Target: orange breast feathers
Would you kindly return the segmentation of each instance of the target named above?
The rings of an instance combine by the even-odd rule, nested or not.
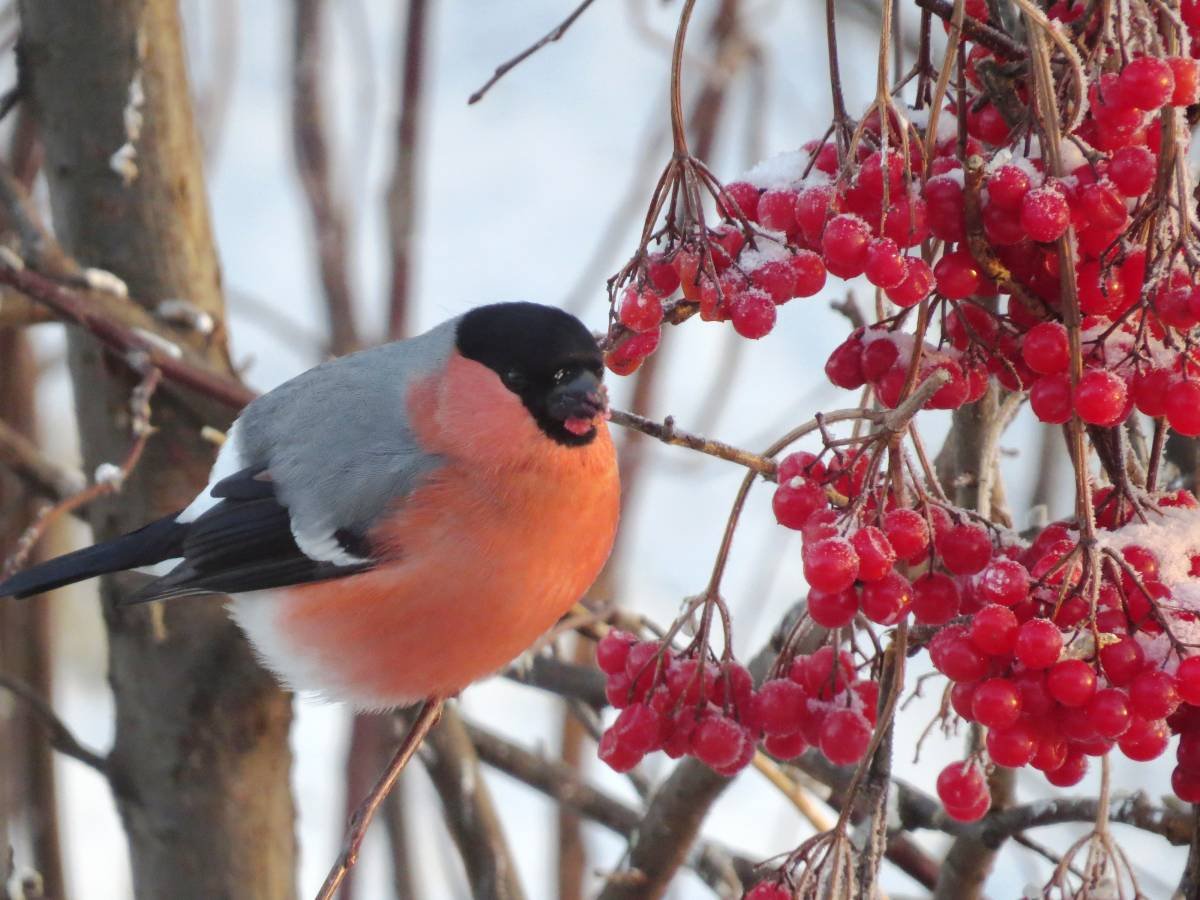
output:
[[[497,671],[525,650],[588,590],[611,551],[619,514],[619,483],[614,449],[605,422],[599,424],[597,438],[585,447],[564,447],[543,434],[520,402],[490,369],[453,353],[443,376],[415,384],[408,398],[410,414],[423,449],[442,457],[446,462],[378,527],[371,537],[388,562],[371,571],[338,580],[288,589],[279,600],[277,622],[288,645],[318,664],[329,695],[370,707],[394,706],[454,694],[473,681]]]

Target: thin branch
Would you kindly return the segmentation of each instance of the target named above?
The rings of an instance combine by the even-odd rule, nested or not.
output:
[[[529,662],[520,659],[503,672],[505,677],[524,685],[544,690],[562,697],[578,700],[595,709],[604,709],[608,704],[605,689],[605,677],[595,666],[574,664],[545,654],[537,654]]]
[[[366,832],[378,808],[388,795],[396,780],[441,715],[444,703],[442,699],[430,699],[425,702],[407,734],[388,766],[370,792],[351,818],[344,838],[342,850],[317,895],[315,900],[332,900],[347,874],[357,861]]]
[[[497,67],[492,76],[476,91],[468,99],[468,105],[472,105],[482,99],[487,92],[503,77],[510,71],[526,59],[547,45],[561,39],[567,31],[595,0],[583,0],[571,13],[566,19],[535,43],[506,62]]]
[[[1011,60],[1021,60],[1027,56],[1026,48],[1003,32],[967,15],[962,20],[962,29],[965,36],[970,40],[993,51],[997,56]],[[933,13],[948,22],[953,14],[954,3],[947,0],[913,0],[917,6]]]
[[[106,757],[88,748],[79,742],[65,723],[59,718],[50,705],[28,685],[19,680],[0,674],[0,687],[22,700],[49,731],[49,742],[55,750],[88,766],[103,776],[108,777],[108,761]]]
[[[0,419],[0,464],[9,469],[26,483],[35,492],[54,501],[61,501],[85,488],[88,481],[82,472],[75,468],[58,464],[44,455],[36,444],[5,422]]]

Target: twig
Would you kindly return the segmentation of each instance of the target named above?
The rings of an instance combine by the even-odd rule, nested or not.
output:
[[[59,718],[50,705],[34,690],[22,681],[0,673],[0,687],[8,691],[27,704],[30,709],[49,731],[49,742],[55,750],[88,766],[103,776],[108,777],[108,761],[106,757],[86,747],[79,742],[65,723]]]
[[[581,701],[594,709],[604,709],[608,704],[605,692],[605,677],[594,665],[579,665],[539,653],[529,663],[519,660],[503,672],[506,677],[521,684],[547,691],[556,695]]]
[[[390,791],[396,780],[440,716],[445,702],[441,699],[430,699],[425,702],[407,734],[387,767],[368,795],[351,818],[344,838],[342,850],[317,895],[315,900],[331,900],[350,869],[356,863],[366,832],[375,813]]]
[[[405,334],[409,308],[414,234],[417,212],[417,175],[422,117],[426,34],[429,3],[425,0],[409,0],[405,21],[401,73],[401,99],[397,125],[395,155],[386,201],[391,254],[391,275],[387,330],[389,339],[398,339]]]
[[[991,50],[998,56],[1011,60],[1025,59],[1026,49],[1003,32],[996,29],[969,16],[964,16],[962,24],[962,29],[967,38]],[[945,0],[913,0],[917,6],[933,13],[946,21],[951,20],[954,4]]]
[[[595,0],[583,0],[561,23],[532,45],[506,62],[497,67],[491,77],[477,90],[468,99],[468,105],[472,105],[482,99],[487,92],[506,74],[526,59],[550,43],[557,42],[592,3]]]
[[[348,267],[348,229],[342,204],[335,194],[330,163],[331,152],[327,138],[321,98],[321,67],[324,0],[295,0],[293,56],[292,133],[297,169],[308,205],[317,248],[320,273],[330,330],[332,353],[347,353],[359,345]]]
[[[610,411],[611,422],[640,432],[670,445],[684,447],[742,465],[770,479],[774,478],[776,463],[769,458],[676,428],[673,417],[668,416],[661,424],[629,412],[615,409]]]
[[[0,463],[19,477],[36,492],[54,501],[61,501],[86,487],[86,478],[78,469],[58,464],[44,455],[35,443],[0,419]]]
[[[444,709],[440,721],[429,732],[420,756],[442,801],[445,822],[458,848],[473,897],[518,900],[524,896],[513,859],[490,794],[479,770],[479,759],[468,732],[456,709],[452,706]]]

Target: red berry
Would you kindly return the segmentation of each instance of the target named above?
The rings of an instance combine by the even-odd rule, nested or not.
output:
[[[1076,412],[1085,423],[1106,427],[1114,425],[1126,416],[1127,388],[1123,379],[1109,371],[1101,369],[1087,369],[1077,385],[1074,402]]]
[[[1057,375],[1047,375],[1038,379],[1029,389],[1029,398],[1031,409],[1040,421],[1050,424],[1062,424],[1070,420],[1073,411],[1070,380],[1064,373]]]
[[[827,269],[840,277],[849,278],[863,273],[867,262],[868,244],[871,238],[871,232],[866,222],[859,217],[851,214],[842,214],[830,219],[820,240]]]
[[[733,182],[724,187],[724,196],[718,197],[718,206],[722,214],[735,219],[739,213],[746,218],[753,221],[757,219],[757,210],[759,194],[759,189],[746,182]]]
[[[1131,714],[1126,693],[1116,688],[1106,688],[1096,692],[1089,703],[1087,709],[1089,718],[1098,734],[1108,739],[1117,739],[1128,729],[1131,718]]]
[[[983,527],[967,523],[952,526],[944,535],[935,536],[935,546],[944,564],[952,573],[962,575],[974,574],[984,569],[991,557],[992,547],[987,531]]]
[[[787,887],[775,882],[763,881],[755,885],[745,893],[743,900],[791,900],[793,894]]]
[[[1066,200],[1059,191],[1048,185],[1030,190],[1022,200],[1020,216],[1022,226],[1032,239],[1039,242],[1047,242],[1054,241],[1064,233],[1070,223],[1070,211]]]
[[[1172,376],[1168,369],[1152,367],[1147,369],[1140,369],[1134,376],[1130,393],[1138,410],[1148,416],[1156,418],[1164,415],[1166,411],[1166,400]]]
[[[800,530],[815,512],[826,507],[828,502],[824,489],[814,481],[797,476],[779,485],[773,497],[772,506],[777,522],[785,527]]]
[[[662,297],[670,296],[680,285],[679,275],[672,263],[662,254],[653,254],[648,259],[646,269],[647,280],[656,292]]]
[[[1177,691],[1180,698],[1183,702],[1193,706],[1200,706],[1200,656],[1192,656],[1181,661],[1175,674]]]
[[[1064,326],[1057,322],[1043,322],[1030,329],[1026,334],[1022,343],[1022,356],[1031,369],[1040,374],[1056,374],[1066,371],[1069,363],[1069,349],[1067,332]]]
[[[941,630],[929,644],[930,659],[936,668],[953,681],[976,681],[985,675],[989,667],[989,661],[970,641],[967,635],[967,629],[961,626],[949,626]]]
[[[1027,721],[1017,721],[1007,729],[999,730],[989,730],[986,740],[988,754],[996,764],[1012,768],[1018,768],[1029,764],[1033,758],[1037,745],[1036,733]]]
[[[1019,691],[1010,680],[1003,678],[992,678],[984,681],[975,690],[972,702],[972,712],[974,720],[989,728],[1006,729],[1016,723],[1021,711],[1021,703]]]
[[[939,773],[936,784],[938,797],[946,808],[964,809],[977,803],[980,796],[988,794],[988,787],[981,769],[976,765],[968,761],[950,763]]]
[[[1070,750],[1062,764],[1054,769],[1044,772],[1048,782],[1058,787],[1069,787],[1078,784],[1086,774],[1088,765],[1086,756],[1078,751]]]
[[[1165,413],[1170,427],[1181,435],[1192,437],[1200,435],[1200,380],[1188,377],[1184,377],[1175,380],[1167,387],[1165,403]]]
[[[865,582],[876,581],[882,578],[891,570],[897,555],[884,533],[874,526],[864,526],[854,533],[850,539],[857,553],[859,561],[858,579]]]
[[[705,718],[698,725],[692,735],[692,752],[702,762],[714,769],[722,768],[736,762],[742,750],[742,744],[745,739],[743,729],[731,719],[722,715],[712,715]]]
[[[1168,57],[1166,61],[1171,70],[1174,81],[1174,89],[1169,102],[1173,106],[1187,107],[1196,104],[1200,96],[1200,69],[1195,59],[1184,57]]]
[[[824,262],[818,254],[810,250],[799,250],[791,258],[791,264],[794,280],[794,296],[803,298],[814,295],[823,288],[826,280],[826,270]]]
[[[1004,657],[1011,655],[1014,650],[1019,627],[1018,619],[1010,608],[996,604],[988,604],[975,613],[970,628],[970,639],[973,645],[990,656]]]
[[[1048,692],[1063,706],[1078,707],[1087,704],[1096,692],[1096,674],[1087,663],[1079,659],[1068,659],[1055,663],[1046,674],[1046,684]]]
[[[821,725],[819,737],[819,749],[832,762],[837,765],[847,765],[858,762],[865,753],[870,740],[871,730],[869,723],[861,714],[848,709],[837,709],[830,713]]]
[[[1062,635],[1057,626],[1047,619],[1035,618],[1024,623],[1019,630],[1015,647],[1015,656],[1027,669],[1043,669],[1048,668],[1058,661],[1063,645]]]
[[[1186,769],[1181,766],[1176,766],[1172,773],[1171,780],[1172,790],[1184,803],[1200,803],[1200,771]]]
[[[787,233],[797,227],[796,214],[797,194],[786,190],[768,190],[759,196],[756,209],[757,221],[767,229]]]
[[[834,208],[835,193],[832,186],[824,185],[803,190],[797,197],[794,209],[794,218],[804,237],[811,246],[819,242],[826,223]]]
[[[883,578],[864,584],[861,589],[860,604],[862,611],[867,618],[879,624],[888,625],[896,624],[907,612],[913,601],[913,588],[907,578],[893,570],[888,572]]]
[[[1108,168],[1107,176],[1125,197],[1136,197],[1147,193],[1153,185],[1156,175],[1156,159],[1145,147],[1133,146],[1122,148],[1114,152]]]
[[[1107,231],[1121,228],[1128,217],[1124,202],[1111,185],[1104,183],[1092,183],[1079,188],[1076,199],[1078,216],[1089,229],[1103,229]]]
[[[834,386],[850,390],[854,390],[862,386],[866,380],[862,365],[863,345],[855,338],[850,338],[834,349],[825,365],[825,375]]]
[[[923,191],[926,204],[930,230],[934,236],[949,242],[956,242],[965,239],[965,207],[962,184],[959,173],[936,175],[926,182]]]
[[[1118,745],[1126,757],[1136,761],[1145,762],[1156,758],[1161,755],[1166,748],[1169,740],[1169,730],[1164,720],[1149,720],[1133,714],[1128,728],[1118,741]]]
[[[1026,568],[1015,560],[1000,558],[994,560],[981,572],[976,580],[976,589],[980,597],[987,602],[1004,606],[1011,606],[1025,599],[1029,592],[1029,574]]]
[[[612,727],[612,731],[616,732],[621,743],[631,750],[641,755],[654,749],[661,745],[663,723],[659,713],[646,703],[639,702],[631,704],[620,712]]]
[[[864,377],[870,381],[879,381],[896,363],[899,356],[899,351],[895,342],[887,337],[867,343],[862,352],[862,369]]]
[[[805,546],[803,550],[804,573],[806,579],[811,587],[827,592],[837,592],[852,586],[858,574],[859,561],[853,546],[848,540],[838,537],[829,537]]]
[[[802,732],[798,731],[792,734],[784,736],[775,736],[769,735],[764,738],[763,745],[766,752],[777,759],[784,760],[794,759],[804,753],[809,746]]]
[[[770,295],[759,289],[755,288],[741,292],[730,300],[731,319],[735,330],[739,335],[751,339],[758,339],[763,337],[773,329],[777,316],[775,304]]]
[[[768,736],[786,736],[799,730],[803,716],[807,709],[807,698],[803,688],[798,684],[786,678],[778,678],[764,682],[754,696],[753,704],[755,720]]]
[[[859,608],[859,596],[852,587],[836,593],[827,593],[811,589],[808,595],[808,612],[811,618],[820,625],[827,628],[842,627],[852,622]]]
[[[786,260],[771,260],[762,264],[749,273],[751,284],[768,295],[774,303],[781,304],[796,296],[796,273],[790,258]]]
[[[645,332],[658,328],[663,318],[662,300],[656,292],[649,290],[638,290],[631,285],[623,293],[619,313],[619,321],[626,327],[636,332]]]
[[[938,291],[949,299],[964,299],[976,293],[979,288],[982,276],[978,264],[970,254],[964,250],[958,250],[943,255],[934,268],[934,273]]]
[[[886,289],[899,287],[907,277],[907,269],[904,259],[896,242],[889,237],[873,238],[868,244],[865,271],[866,278],[873,284]]]
[[[918,196],[894,199],[885,215],[883,235],[893,240],[900,248],[910,248],[921,244],[930,234],[928,223],[927,207],[924,199]]]
[[[885,290],[886,296],[899,307],[907,308],[915,305],[927,297],[932,290],[935,282],[933,271],[920,257],[904,257],[906,272],[905,280],[896,287]]]
[[[1105,675],[1114,686],[1128,685],[1145,666],[1145,655],[1140,645],[1133,637],[1124,637],[1117,641],[1104,646],[1099,653],[1100,664]]]
[[[644,754],[636,751],[621,741],[620,737],[614,729],[609,729],[602,736],[598,750],[598,757],[616,772],[628,772],[637,766]]]
[[[1121,104],[1144,110],[1155,110],[1169,102],[1174,92],[1174,79],[1171,68],[1164,59],[1153,57],[1142,57],[1128,63],[1120,73],[1117,83],[1117,98]]]
[[[914,617],[920,624],[939,625],[948,622],[958,614],[961,602],[958,589],[951,578],[941,573],[924,574],[913,582],[913,592],[912,609]]]
[[[1176,688],[1175,679],[1167,673],[1159,670],[1146,670],[1135,676],[1129,686],[1130,707],[1133,713],[1146,719],[1161,719],[1173,714],[1180,702]]]
[[[630,649],[636,642],[635,636],[627,632],[614,629],[606,634],[596,645],[596,658],[598,667],[607,674],[613,675],[624,671]]]
[[[911,560],[926,550],[929,543],[929,532],[927,523],[924,517],[914,510],[908,509],[895,509],[887,512],[883,518],[883,530],[898,557],[905,560]]]

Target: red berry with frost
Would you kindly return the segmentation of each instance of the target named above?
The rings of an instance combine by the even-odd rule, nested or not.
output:
[[[827,628],[842,627],[852,622],[859,608],[859,600],[857,592],[852,588],[848,588],[833,594],[811,589],[808,595],[808,614],[818,624]]]
[[[1028,669],[1045,669],[1057,662],[1062,651],[1063,641],[1062,635],[1057,626],[1047,619],[1035,618],[1024,623],[1019,630],[1014,650],[1016,658]]]
[[[692,735],[692,753],[702,762],[714,769],[723,768],[735,762],[742,751],[742,744],[745,739],[743,729],[731,719],[722,715],[713,715],[705,718],[697,726]]]
[[[760,289],[753,288],[735,295],[730,301],[731,321],[736,332],[743,337],[751,339],[759,339],[770,333],[775,324],[777,316],[775,303],[770,296]]]
[[[596,644],[596,659],[598,667],[607,674],[613,675],[624,671],[630,649],[636,642],[635,635],[620,630],[612,629]]]
[[[1066,200],[1058,190],[1049,186],[1043,186],[1029,191],[1022,200],[1020,215],[1022,227],[1033,240],[1040,242],[1054,241],[1064,233],[1070,223],[1070,210]]]
[[[1022,356],[1031,369],[1040,374],[1056,374],[1066,371],[1069,363],[1069,349],[1067,332],[1064,326],[1057,322],[1043,322],[1030,329],[1026,334],[1022,343]]]
[[[1006,606],[992,603],[983,607],[976,612],[970,625],[970,639],[973,645],[987,655],[1002,657],[1010,656],[1014,650],[1019,629],[1019,622],[1014,612]]]
[[[978,264],[970,254],[964,250],[957,250],[943,255],[933,269],[938,292],[949,299],[964,299],[976,293],[980,286],[981,276]]]
[[[786,736],[799,730],[807,701],[806,694],[801,686],[787,678],[779,678],[764,682],[754,696],[753,704],[755,721],[768,736]]]
[[[1012,606],[1027,597],[1029,590],[1029,574],[1027,569],[1017,561],[1005,558],[999,558],[990,563],[980,574],[976,582],[976,589],[980,597],[987,602],[1004,606]]]
[[[874,526],[863,526],[850,537],[859,559],[859,568],[858,579],[865,582],[876,581],[882,578],[891,571],[896,559],[896,554],[884,533]]]
[[[1100,664],[1105,675],[1112,684],[1118,687],[1128,685],[1145,666],[1145,653],[1139,643],[1132,637],[1123,637],[1117,641],[1102,647],[1099,653]]]
[[[818,254],[810,250],[799,250],[790,260],[794,281],[794,296],[803,298],[814,295],[823,288],[826,280],[826,270],[824,262]]]
[[[777,522],[785,527],[800,530],[815,512],[826,507],[827,499],[824,489],[814,481],[796,477],[778,485],[773,497],[772,506]]]
[[[1159,670],[1151,669],[1142,672],[1134,677],[1128,688],[1131,709],[1133,713],[1146,719],[1162,719],[1172,714],[1179,705],[1180,700],[1176,688],[1175,679],[1167,673]]]
[[[871,730],[869,724],[861,714],[848,709],[837,709],[828,714],[821,726],[819,736],[819,749],[829,760],[837,765],[847,765],[858,762],[865,753],[870,740]]]
[[[822,250],[827,269],[840,277],[847,278],[857,276],[863,272],[867,261],[868,244],[871,238],[871,232],[865,221],[857,216],[849,214],[834,216],[827,224],[821,239]]]
[[[992,553],[992,546],[987,531],[983,527],[968,523],[963,523],[954,526],[935,538],[935,546],[945,566],[954,574],[967,575],[982,571],[990,560]]]
[[[656,292],[649,290],[639,290],[631,285],[623,291],[619,312],[619,319],[622,325],[636,332],[645,332],[658,328],[664,318],[661,298]]]
[[[905,560],[910,560],[927,550],[929,542],[929,532],[928,525],[924,517],[914,510],[908,509],[894,509],[886,513],[883,518],[883,530],[898,557]]]
[[[657,711],[645,703],[640,702],[631,704],[621,711],[611,729],[616,732],[621,743],[631,750],[641,755],[660,746],[662,737],[662,719]]]
[[[1179,697],[1183,702],[1193,706],[1200,706],[1200,656],[1192,656],[1181,661],[1175,674],[1176,680],[1176,686]]]
[[[797,197],[794,208],[794,218],[804,237],[811,244],[818,243],[835,203],[835,194],[833,186],[823,185],[802,190]]]
[[[763,881],[755,885],[745,893],[743,900],[792,900],[793,894],[788,888],[776,882]]]
[[[1096,692],[1088,704],[1088,715],[1097,733],[1103,737],[1112,740],[1119,738],[1128,729],[1131,719],[1128,696],[1125,692],[1116,688],[1104,688]]]
[[[1148,56],[1130,61],[1120,72],[1117,83],[1117,98],[1124,105],[1144,110],[1155,110],[1168,103],[1173,95],[1175,86],[1171,68],[1165,60]]]
[[[885,289],[899,287],[907,277],[907,269],[904,259],[896,242],[889,237],[873,238],[868,244],[865,271],[866,277],[872,284]]]
[[[1031,188],[1032,181],[1028,173],[1018,166],[1009,164],[999,167],[987,178],[988,205],[1007,211],[1019,212],[1022,200]]]
[[[1029,388],[1029,398],[1031,409],[1040,421],[1050,424],[1062,424],[1070,420],[1073,410],[1071,386],[1069,378],[1063,374],[1042,376]]]
[[[797,195],[791,191],[783,190],[768,190],[759,196],[756,208],[757,221],[766,228],[785,233],[791,231],[797,226],[796,217],[796,205]]]
[[[899,356],[899,351],[894,341],[883,338],[866,344],[862,352],[862,368],[865,379],[872,381],[879,381],[896,363]]]
[[[1167,58],[1166,61],[1171,70],[1174,82],[1174,88],[1169,102],[1171,106],[1183,107],[1195,105],[1200,98],[1200,66],[1194,58],[1176,56]]]
[[[912,307],[928,296],[933,289],[935,282],[933,270],[920,257],[904,257],[906,277],[898,286],[884,290],[888,299],[902,308]]]
[[[1148,192],[1153,185],[1156,175],[1157,164],[1154,155],[1144,147],[1133,146],[1122,148],[1114,152],[1109,164],[1107,176],[1124,197],[1138,197]]]
[[[858,575],[859,561],[852,544],[844,538],[832,537],[805,546],[803,550],[804,571],[805,577],[811,587],[828,592],[837,592],[845,589],[853,584]]]
[[[1166,411],[1166,402],[1168,387],[1172,380],[1172,372],[1163,368],[1152,367],[1138,370],[1133,379],[1130,390],[1135,405],[1139,411],[1148,416],[1156,418],[1164,415]]]
[[[1094,183],[1080,187],[1076,195],[1077,213],[1081,220],[1086,223],[1089,229],[1103,229],[1109,231],[1122,227],[1128,217],[1123,201],[1113,186],[1105,183]]]
[[[913,600],[913,591],[911,583],[901,574],[893,570],[877,581],[868,582],[862,586],[859,602],[864,615],[871,621],[884,625],[895,625],[907,612]]]
[[[943,629],[929,645],[931,660],[936,668],[953,681],[975,681],[985,676],[989,667],[989,660],[970,642],[966,628],[951,626]]]
[[[790,259],[767,261],[750,272],[750,284],[766,293],[775,304],[783,303],[796,295],[796,274]]]
[[[1021,701],[1019,692],[1010,680],[1003,678],[991,678],[980,683],[974,693],[972,700],[972,714],[974,720],[989,728],[1006,729],[1016,723],[1021,711]]]
[[[930,230],[934,236],[946,241],[956,242],[965,239],[965,205],[960,173],[936,175],[927,181],[923,190]]]
[[[1121,421],[1127,413],[1128,392],[1125,381],[1117,375],[1104,369],[1087,369],[1077,384],[1074,401],[1075,409],[1082,420],[1089,424],[1107,427],[1114,425]]]
[[[861,387],[865,382],[866,378],[862,368],[862,343],[856,339],[852,338],[835,347],[825,365],[825,373],[830,382],[838,387],[851,390]]]
[[[646,269],[646,276],[652,288],[662,297],[667,297],[680,287],[680,279],[677,271],[670,261],[662,254],[653,254],[648,259]]]
[[[1068,659],[1055,663],[1046,673],[1046,687],[1051,696],[1064,706],[1071,707],[1083,706],[1091,700],[1096,691],[1097,681],[1096,675],[1091,666],[1079,659]]]
[[[757,220],[757,210],[759,195],[759,189],[746,182],[733,182],[724,187],[724,196],[718,197],[718,207],[725,216],[736,218],[739,213],[746,218],[752,221]]]
[[[1165,399],[1165,413],[1170,427],[1178,433],[1188,437],[1200,436],[1200,380],[1188,377],[1175,379],[1168,387]]]
[[[794,733],[784,736],[767,735],[763,741],[763,745],[766,752],[777,759],[788,760],[798,757],[806,751],[809,745],[802,732],[798,731]]]
[[[913,582],[913,591],[912,612],[917,622],[929,625],[939,625],[948,622],[958,614],[961,603],[959,591],[953,580],[944,574],[936,572],[923,575]]]
[[[637,766],[644,754],[638,752],[624,743],[613,729],[609,729],[602,736],[598,750],[598,757],[616,772],[628,772]]]

